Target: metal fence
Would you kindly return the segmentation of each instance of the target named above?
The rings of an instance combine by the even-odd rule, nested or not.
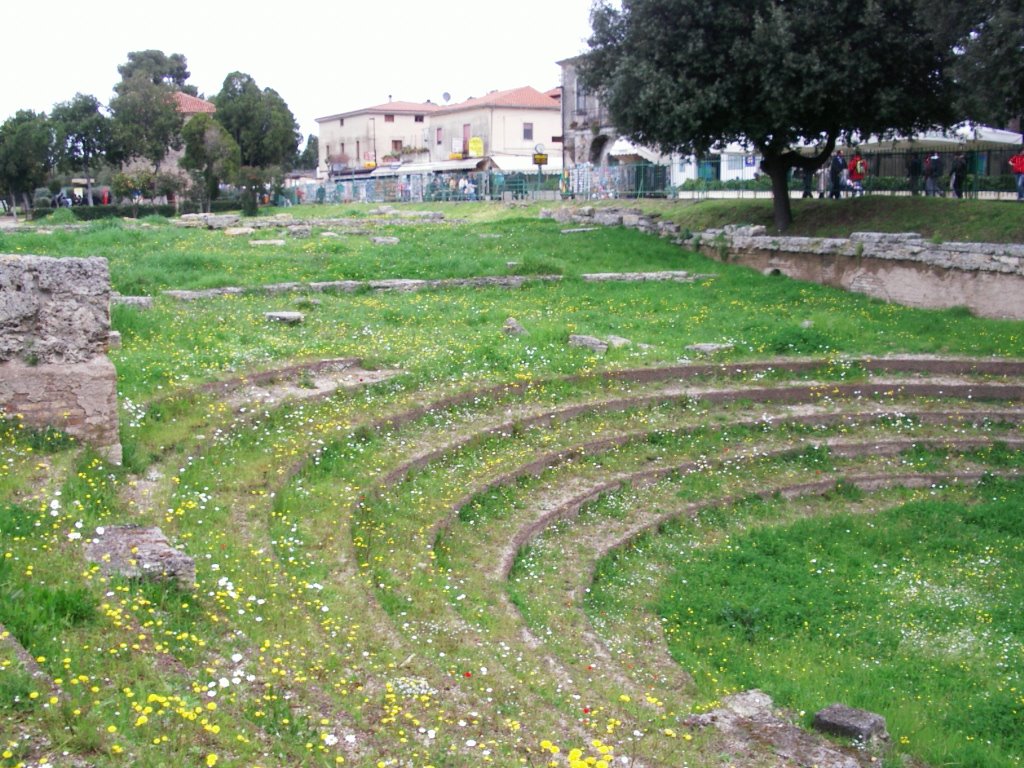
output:
[[[347,178],[342,176],[330,182],[300,185],[285,190],[284,197],[292,204],[303,202],[342,203],[347,202],[370,202],[374,203],[496,200],[504,201],[559,197],[561,175],[494,171],[466,171],[460,172],[375,175],[353,175]]]
[[[586,200],[594,199],[655,197],[700,199],[714,197],[772,197],[770,179],[753,163],[735,163],[736,158],[711,156],[695,162],[680,161],[677,166],[641,164],[597,166],[585,163],[558,173],[537,174],[494,170],[416,173],[354,174],[328,182],[306,184],[289,188],[277,202],[281,204],[362,202],[381,203],[483,200],[500,201],[568,198]],[[916,151],[864,152],[868,172],[859,189],[845,188],[843,194],[908,195],[925,194],[924,157],[939,156],[943,171],[934,185],[941,194],[950,195],[950,176],[958,150],[944,150],[936,152]],[[1015,148],[963,152],[967,170],[963,188],[964,197],[987,199],[1011,198],[1015,196],[1014,177],[1007,163]],[[807,176],[797,170],[792,174],[789,185],[791,196],[827,197],[831,188],[826,166]]]
[[[987,199],[1011,198],[1015,196],[1014,177],[1009,167],[1009,159],[1017,150],[1013,148],[964,151],[956,149],[931,150],[865,151],[862,155],[869,169],[859,188],[844,183],[842,195],[862,194],[913,195],[926,193],[925,161],[938,156],[941,169],[935,180],[934,188],[938,194],[951,195],[951,175],[956,157],[963,153],[967,173],[962,188],[964,197]],[[721,156],[700,161],[698,177],[682,181],[676,188],[677,196],[689,198],[720,197],[772,197],[770,179],[755,166],[746,177],[728,179]],[[797,170],[791,173],[789,188],[793,197],[825,197],[831,192],[827,164],[808,176]],[[853,150],[846,149],[847,161]]]

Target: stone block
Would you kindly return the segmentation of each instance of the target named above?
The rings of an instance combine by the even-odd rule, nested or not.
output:
[[[22,414],[25,425],[39,429],[52,426],[91,444],[106,458],[116,464],[121,461],[117,399],[117,377],[114,365],[102,355],[82,363],[29,365],[17,359],[0,363],[0,406],[7,415]]]
[[[837,703],[815,713],[813,727],[820,731],[847,738],[866,744],[873,741],[883,741],[888,739],[885,718],[878,714]]]
[[[606,354],[608,347],[607,343],[595,337],[584,335],[578,335],[574,334],[569,336],[568,342],[569,346],[586,348],[599,354]]]
[[[502,329],[505,334],[512,336],[521,336],[528,335],[528,331],[519,323],[517,319],[513,317],[509,317],[505,322]]]
[[[621,226],[623,223],[623,218],[621,213],[611,210],[609,211],[597,211],[594,216],[594,221],[603,226]]]
[[[101,258],[57,258],[37,256],[0,255],[0,362],[17,358],[33,363],[77,363],[105,353],[110,326],[109,309],[111,294],[109,274],[106,260]]]
[[[396,237],[389,237],[380,236],[371,238],[371,243],[378,245],[396,245],[400,243],[400,239]]]
[[[304,320],[304,314],[296,311],[277,311],[275,312],[268,312],[264,313],[264,317],[269,321],[273,322],[277,322],[289,325],[294,325],[301,324]]]
[[[712,355],[720,352],[732,350],[734,345],[730,343],[699,343],[686,346],[686,350],[702,355]]]
[[[98,536],[86,546],[85,555],[88,560],[99,565],[101,573],[107,576],[118,575],[128,578],[159,580],[175,580],[183,589],[192,589],[195,584],[195,564],[192,558],[172,547],[160,528],[129,525],[109,526],[97,530]]]
[[[130,306],[142,310],[147,310],[152,308],[153,304],[153,297],[149,296],[125,296],[115,293],[111,295],[111,305],[119,305]]]

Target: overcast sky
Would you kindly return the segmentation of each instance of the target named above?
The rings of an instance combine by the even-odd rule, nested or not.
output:
[[[287,102],[304,136],[317,132],[316,118],[394,100],[441,102],[446,91],[454,102],[495,90],[531,85],[542,91],[560,84],[556,61],[586,50],[591,0],[299,0],[295,2],[215,0],[155,3],[144,0],[53,0],[35,4],[11,0],[0,12],[3,40],[0,68],[0,123],[20,109],[50,112],[53,104],[71,99],[77,92],[94,95],[106,105],[129,51],[155,49],[187,56],[192,84],[208,97],[217,95],[227,74],[235,70],[250,74],[261,88],[273,87]]]

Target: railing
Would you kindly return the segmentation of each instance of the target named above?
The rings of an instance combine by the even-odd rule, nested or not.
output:
[[[771,198],[771,180],[755,166],[735,163],[736,158],[713,156],[696,162],[673,167],[649,164],[595,166],[585,163],[558,173],[483,171],[430,172],[401,174],[401,168],[387,175],[357,173],[326,183],[304,185],[286,191],[288,202],[421,202],[483,200],[500,201],[566,198],[582,200],[654,197],[695,199],[718,198]],[[841,194],[902,195],[925,194],[924,152],[888,152],[864,154],[869,170],[857,191],[845,183]],[[962,190],[963,197],[982,199],[1015,198],[1015,180],[1007,162],[1014,149],[964,152],[966,172]],[[788,188],[792,197],[828,197],[831,181],[826,166],[807,176],[800,171],[792,172]],[[951,195],[950,175],[958,151],[938,152],[943,169],[932,188],[942,195]]]

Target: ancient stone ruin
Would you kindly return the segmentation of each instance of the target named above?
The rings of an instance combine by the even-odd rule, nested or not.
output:
[[[772,237],[761,227],[727,227],[694,235],[693,244],[704,255],[745,265],[767,274],[777,274],[866,294],[886,301],[922,308],[947,308],[961,306],[980,316],[1005,319],[1024,319],[1024,245],[983,243],[937,243],[926,240],[916,233],[854,233],[848,238]]]
[[[1024,319],[1024,244],[932,242],[915,233],[854,233],[848,238],[787,237],[769,234],[764,226],[728,226],[697,233],[682,233],[678,225],[630,208],[565,207],[541,210],[540,217],[564,223],[625,227],[666,238],[709,257],[754,268],[765,274],[774,274],[862,293],[885,301],[921,308],[964,307],[976,315],[1001,319]],[[562,232],[591,231],[590,226]]]
[[[110,311],[111,289],[107,261],[101,258],[58,258],[0,254],[0,407],[8,418],[20,418],[28,426],[39,428],[54,427],[94,445],[104,457],[119,464],[121,460],[115,368],[106,355],[110,339]]]
[[[195,581],[195,564],[192,558],[172,547],[160,528],[131,525],[107,527],[97,531],[98,536],[87,545],[85,554],[89,561],[99,564],[101,573],[106,576],[119,575],[128,578],[176,581],[182,589],[193,589]]]

